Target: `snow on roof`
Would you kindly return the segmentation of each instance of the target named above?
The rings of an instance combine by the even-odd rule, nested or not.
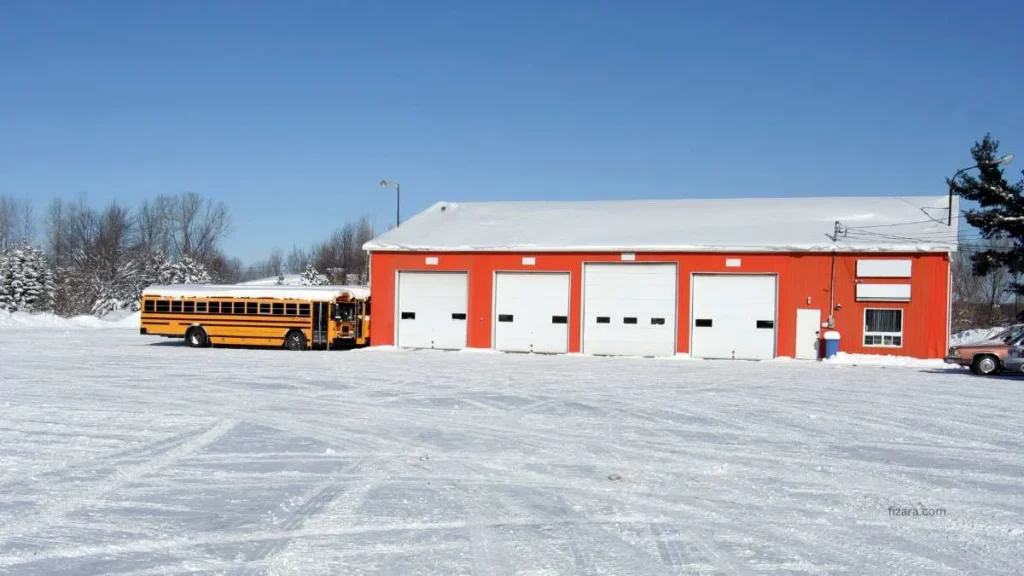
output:
[[[194,298],[213,297],[293,299],[300,300],[333,300],[345,294],[354,299],[365,299],[370,297],[370,288],[363,286],[346,286],[336,285],[314,286],[273,286],[190,284],[179,284],[163,286],[150,286],[143,291],[143,296],[149,296],[173,298],[190,297]]]
[[[915,197],[855,197],[670,200],[439,203],[363,245],[369,251],[501,251],[528,252],[557,251],[830,251],[947,252],[956,250],[957,218],[947,227],[948,196],[919,196]],[[826,236],[834,233],[836,221],[850,230],[835,242]],[[959,214],[958,202],[954,202],[954,214]]]

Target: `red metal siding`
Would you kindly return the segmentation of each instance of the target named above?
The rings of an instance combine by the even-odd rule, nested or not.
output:
[[[847,352],[903,355],[924,358],[940,358],[945,354],[947,343],[949,262],[946,254],[837,254],[836,259],[835,302],[843,307],[835,313],[836,328],[842,335],[840,350]],[[620,253],[479,253],[373,252],[371,256],[373,306],[372,341],[374,345],[394,345],[395,284],[397,271],[468,271],[469,291],[467,341],[469,347],[491,348],[493,279],[495,271],[564,271],[570,273],[571,293],[569,327],[569,351],[579,352],[581,345],[580,319],[583,263],[588,262],[620,262]],[[795,350],[796,308],[816,308],[822,310],[822,319],[827,319],[832,255],[828,253],[738,254],[712,253],[636,253],[635,262],[670,262],[679,264],[679,288],[677,352],[688,352],[690,336],[690,277],[696,273],[778,274],[777,355],[793,357]],[[857,282],[905,284],[909,279],[856,279],[857,259],[912,259],[911,302],[856,302],[855,293]],[[903,346],[898,348],[863,347],[864,308],[903,308]],[[536,265],[522,266],[522,256],[536,257]],[[726,267],[726,259],[741,259],[740,267]],[[437,265],[426,265],[426,256],[437,257]]]

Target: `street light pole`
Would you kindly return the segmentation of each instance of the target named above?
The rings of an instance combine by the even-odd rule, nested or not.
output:
[[[1012,162],[1014,158],[1014,154],[1008,154],[989,162],[983,162],[958,170],[949,181],[948,226],[951,226],[952,220],[953,198],[953,185],[958,177],[965,172],[977,168],[1006,164]]]
[[[392,187],[396,189],[396,228],[400,226],[400,185],[398,182],[385,180],[381,180],[379,185],[383,188]]]

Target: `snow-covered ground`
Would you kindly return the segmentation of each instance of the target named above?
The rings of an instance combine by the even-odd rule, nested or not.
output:
[[[24,322],[0,326],[0,573],[182,574],[186,573],[389,574],[652,574],[849,573],[853,574],[1022,573],[1024,567],[1024,378],[977,378],[962,370],[804,362],[708,362],[375,350],[295,353],[268,350],[188,349],[173,341],[141,336],[133,328],[96,329],[87,325],[27,328]]]

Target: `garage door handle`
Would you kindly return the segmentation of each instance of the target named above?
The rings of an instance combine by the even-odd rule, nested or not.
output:
[[[510,314],[499,314],[498,317],[498,321],[501,322],[513,322],[514,320],[514,316]]]
[[[452,313],[450,317],[454,320],[466,320],[467,315],[465,314],[467,313]]]
[[[712,324],[712,319],[695,319],[695,327],[712,327],[713,323]]]
[[[401,315],[401,319],[404,320],[414,320],[415,318],[415,312],[402,312]]]
[[[774,320],[756,320],[756,327],[759,329],[774,329]]]
[[[552,323],[555,324],[567,324],[567,316],[559,316],[555,315],[557,316],[552,316]]]

